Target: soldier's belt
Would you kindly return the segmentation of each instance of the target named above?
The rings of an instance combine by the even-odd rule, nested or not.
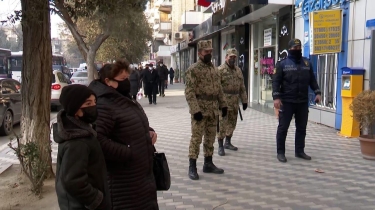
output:
[[[218,96],[216,95],[196,95],[197,100],[198,99],[212,101],[218,100]]]
[[[234,95],[239,94],[239,91],[224,91],[225,94],[230,94]]]

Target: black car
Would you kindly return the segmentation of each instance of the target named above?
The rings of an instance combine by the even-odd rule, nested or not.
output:
[[[1,101],[0,108],[0,135],[10,135],[13,131],[13,125],[19,123],[21,119],[22,108],[21,101],[21,84],[17,81],[13,79],[1,78],[0,81],[0,103]]]

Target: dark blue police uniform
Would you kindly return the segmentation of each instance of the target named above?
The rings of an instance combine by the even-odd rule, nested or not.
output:
[[[297,59],[289,55],[287,58],[279,62],[276,66],[276,72],[274,72],[272,83],[273,91],[273,100],[280,99],[282,103],[279,112],[279,122],[276,139],[277,139],[277,154],[285,154],[285,141],[290,123],[294,114],[296,127],[295,140],[295,153],[297,154],[304,153],[305,143],[306,129],[308,118],[308,98],[309,86],[314,91],[316,95],[321,94],[320,90],[315,77],[310,61],[306,58]]]

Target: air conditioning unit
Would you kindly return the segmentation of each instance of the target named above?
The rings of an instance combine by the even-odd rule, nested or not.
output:
[[[175,34],[174,32],[174,37],[176,40],[181,39],[183,39],[183,36],[181,32],[176,32]]]

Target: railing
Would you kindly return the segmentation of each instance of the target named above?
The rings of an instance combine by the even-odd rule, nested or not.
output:
[[[172,29],[172,23],[170,22],[161,22],[160,25],[160,31],[171,31]]]
[[[203,22],[203,13],[201,12],[195,12],[187,11],[183,13],[181,17],[181,23],[184,24],[199,24]]]

